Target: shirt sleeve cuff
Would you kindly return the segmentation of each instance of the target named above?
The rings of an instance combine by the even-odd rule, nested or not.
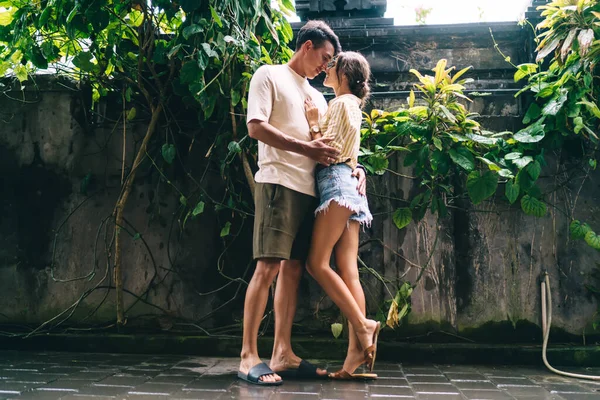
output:
[[[367,175],[367,171],[365,167],[359,163],[357,163],[356,168],[361,168],[365,173],[365,175]]]

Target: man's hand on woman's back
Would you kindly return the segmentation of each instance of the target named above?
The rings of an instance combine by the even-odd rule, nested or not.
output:
[[[304,155],[323,165],[328,166],[340,155],[340,151],[328,145],[333,139],[331,138],[319,138],[321,139],[316,139],[309,142],[306,142]]]

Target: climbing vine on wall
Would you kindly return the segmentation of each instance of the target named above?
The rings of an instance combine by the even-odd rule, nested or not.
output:
[[[210,207],[231,210],[234,215],[248,215],[252,208],[254,149],[246,134],[244,118],[248,85],[253,72],[262,64],[286,62],[293,53],[287,45],[294,35],[283,13],[293,14],[294,10],[291,0],[278,0],[275,5],[269,0],[213,0],[207,1],[173,0],[0,0],[0,75],[17,81],[23,86],[35,81],[35,74],[41,72],[66,76],[91,89],[87,113],[92,116],[99,103],[116,101],[122,110],[119,121],[123,126],[123,147],[126,143],[126,125],[132,121],[148,121],[142,141],[133,149],[123,149],[123,159],[120,194],[106,226],[112,226],[113,235],[107,250],[111,257],[117,308],[117,325],[125,325],[122,249],[125,232],[135,241],[142,237],[127,223],[125,209],[140,170],[148,165],[179,200],[178,219],[183,227]],[[202,190],[202,177],[193,177],[189,171],[184,172],[197,186],[191,190],[185,191],[180,182],[170,179],[173,168],[186,168],[184,161],[197,142],[209,143],[204,150],[206,157],[220,173],[225,183],[224,195],[218,200]],[[183,110],[197,121],[198,129],[191,133],[183,131],[177,120]],[[234,235],[235,222],[231,219],[224,222],[220,233],[222,237]],[[95,118],[89,117],[86,129],[93,130]],[[126,162],[125,151],[134,152],[133,161]],[[86,193],[87,182],[84,178],[81,191]]]

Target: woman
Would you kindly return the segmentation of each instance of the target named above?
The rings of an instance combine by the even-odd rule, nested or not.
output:
[[[330,145],[340,150],[340,155],[328,167],[318,165],[316,176],[320,200],[317,210],[307,268],[309,272],[346,316],[349,322],[349,348],[342,369],[329,375],[334,379],[376,379],[376,374],[354,374],[355,370],[364,363],[372,372],[376,354],[376,344],[380,326],[378,322],[366,318],[365,296],[359,278],[357,261],[358,253],[359,230],[361,225],[370,225],[372,218],[366,197],[357,192],[357,178],[351,173],[356,168],[360,142],[360,128],[362,120],[361,108],[369,93],[370,66],[363,56],[355,52],[344,52],[327,65],[324,85],[333,89],[336,96],[330,103],[326,115],[319,121],[318,109],[307,99],[305,106],[313,140],[322,137],[332,138]],[[334,250],[338,274],[331,269],[329,262]]]

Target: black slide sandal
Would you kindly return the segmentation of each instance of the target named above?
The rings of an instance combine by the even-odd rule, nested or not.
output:
[[[284,381],[268,382],[264,382],[260,380],[260,377],[265,375],[276,374],[264,363],[260,363],[251,368],[247,375],[242,373],[241,371],[238,371],[238,378],[249,383],[261,386],[277,386],[281,385]]]

